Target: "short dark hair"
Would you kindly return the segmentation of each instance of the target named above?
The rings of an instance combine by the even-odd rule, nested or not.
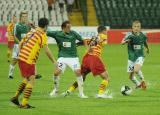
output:
[[[61,26],[62,29],[66,27],[68,23],[69,24],[71,23],[67,20],[68,21],[64,21]]]
[[[105,28],[107,27],[101,25],[100,27],[99,25],[97,29],[98,33],[99,33],[107,29]]]
[[[49,22],[47,18],[40,18],[38,22],[38,26],[42,28],[46,27],[47,25],[48,27]]]

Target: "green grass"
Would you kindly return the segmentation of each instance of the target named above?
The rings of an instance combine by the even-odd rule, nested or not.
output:
[[[9,65],[6,61],[6,53],[7,45],[0,45],[0,115],[30,115],[34,114],[45,115],[73,115],[95,115],[99,114],[100,115],[104,114],[125,115],[143,115],[160,114],[160,84],[159,80],[160,74],[160,56],[159,54],[160,48],[159,44],[150,44],[150,54],[146,56],[145,62],[142,70],[144,74],[147,84],[148,82],[148,87],[146,91],[140,89],[138,90],[134,90],[130,96],[121,96],[120,89],[123,84],[128,85],[134,88],[134,86],[128,78],[128,74],[126,73],[127,57],[127,51],[126,46],[116,45],[109,45],[104,48],[103,58],[109,72],[110,80],[109,88],[113,94],[113,99],[96,99],[95,94],[97,93],[98,87],[101,81],[100,77],[92,77],[92,74],[89,74],[87,79],[84,85],[85,94],[90,97],[87,99],[82,99],[78,98],[78,92],[77,90],[69,96],[65,98],[60,96],[56,98],[50,98],[49,93],[52,89],[53,85],[52,76],[54,67],[48,59],[43,50],[40,55],[37,65],[38,73],[42,74],[43,78],[36,81],[34,89],[32,95],[30,99],[30,104],[36,106],[36,108],[28,110],[20,109],[10,103],[9,99],[13,96],[19,84],[22,79],[19,72],[18,66],[16,67],[13,80],[7,79]],[[67,69],[63,75],[61,75],[60,84],[60,93],[66,90],[71,83],[75,80],[75,76],[71,70]],[[54,56],[57,56],[57,47],[54,45],[50,45],[50,47],[53,52]],[[83,47],[79,47],[78,50],[81,59],[84,54],[85,50]]]

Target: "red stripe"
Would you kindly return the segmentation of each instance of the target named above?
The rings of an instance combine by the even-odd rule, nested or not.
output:
[[[32,47],[31,47],[27,44],[26,46],[27,48],[32,49]]]
[[[29,41],[28,44],[31,44],[29,45],[34,46],[34,44]]]
[[[37,30],[39,33],[44,34],[44,33],[38,30]]]
[[[25,48],[21,49],[27,52],[30,53],[30,51],[24,47]]]
[[[23,55],[29,56],[29,54],[25,53],[22,49],[20,53],[21,54],[25,54]]]
[[[35,43],[36,43],[36,40],[32,39],[30,40]],[[36,36],[32,37],[34,38]],[[37,38],[35,38],[35,39],[36,39]]]
[[[21,58],[27,60],[27,58],[21,55],[18,56]]]
[[[34,32],[36,33],[37,36],[38,34],[38,38],[39,37],[41,41],[39,45],[41,46],[42,44],[42,37],[38,32]]]

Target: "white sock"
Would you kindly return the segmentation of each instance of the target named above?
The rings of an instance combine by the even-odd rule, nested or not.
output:
[[[80,96],[84,95],[83,90],[83,77],[81,76],[76,78],[78,79],[77,80],[79,92]]]
[[[138,85],[139,87],[140,83],[134,75],[132,78],[133,79],[131,79],[134,84],[136,84],[137,87]]]
[[[13,74],[15,66],[11,64],[10,63],[9,70],[9,76],[13,76]]]
[[[137,74],[139,78],[143,81],[144,81],[144,77],[142,71],[140,69],[140,72],[139,70]]]
[[[58,91],[59,87],[59,76],[53,76],[54,88],[55,89]]]

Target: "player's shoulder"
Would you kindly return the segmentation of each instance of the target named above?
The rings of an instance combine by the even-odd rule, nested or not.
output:
[[[72,30],[70,32],[74,34],[78,34],[76,31]]]
[[[146,37],[147,36],[145,32],[141,32],[141,36],[142,35]]]

